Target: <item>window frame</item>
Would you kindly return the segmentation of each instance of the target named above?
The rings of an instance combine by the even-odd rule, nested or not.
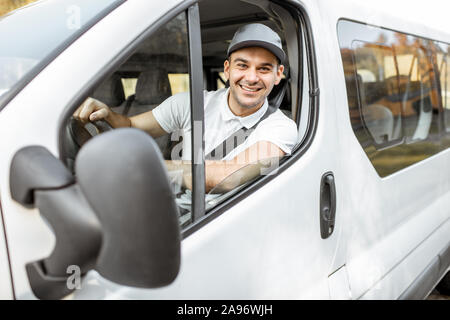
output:
[[[441,117],[442,135],[446,136],[450,135],[450,120],[449,118],[448,125],[446,119],[446,110],[450,110],[450,107],[450,106],[447,106],[447,100],[444,105],[444,98],[442,94],[443,91],[442,84],[439,77],[439,81],[438,81],[440,89],[441,95],[441,102],[442,118]],[[442,45],[448,46],[447,47],[448,52],[444,54],[441,64],[445,64],[447,69],[450,69],[449,60],[450,62],[450,43],[442,42],[444,41],[435,40],[436,46],[439,47]],[[446,72],[445,81],[445,86],[446,84],[445,90],[446,94],[445,99],[448,100],[447,92],[447,85],[450,81],[448,77]],[[439,72],[439,76],[440,74],[441,70],[439,69],[439,65],[435,66]],[[450,111],[447,113],[450,119]]]
[[[291,156],[285,157],[280,163],[277,174],[262,176],[226,200],[206,212],[205,207],[204,186],[205,182],[204,157],[203,85],[202,67],[195,68],[191,64],[195,62],[195,66],[202,66],[200,20],[196,15],[198,11],[198,0],[188,0],[175,6],[166,14],[155,21],[144,31],[121,51],[101,72],[97,74],[89,81],[84,84],[83,88],[71,101],[61,115],[58,131],[58,143],[59,159],[63,161],[63,146],[65,131],[65,120],[71,116],[76,107],[80,105],[91,90],[101,84],[108,77],[136,51],[142,42],[160,27],[185,10],[188,23],[188,29],[190,81],[191,93],[191,108],[196,105],[196,114],[191,117],[192,125],[196,119],[202,123],[202,144],[195,144],[194,137],[197,133],[193,124],[192,129],[192,152],[201,151],[201,163],[192,162],[193,184],[192,222],[180,231],[182,239],[187,237],[214,219],[218,217],[231,207],[269,182],[295,162],[308,150],[314,138],[317,128],[319,108],[319,100],[320,92],[318,84],[318,76],[314,40],[310,20],[305,8],[293,0],[272,0],[272,2],[281,6],[289,11],[298,24],[300,30],[298,34],[300,69],[304,65],[303,60],[305,56],[308,68],[309,97],[307,129],[305,134],[301,141],[295,146]],[[299,76],[298,87],[297,115],[301,115],[303,85],[305,80],[302,72]],[[200,75],[193,76],[191,71],[196,72]],[[298,116],[296,122],[298,126]]]
[[[260,176],[254,181],[212,208],[199,219],[194,221],[182,230],[182,239],[186,238],[202,227],[221,215],[229,209],[268,183],[289,167],[301,157],[309,148],[314,138],[317,128],[319,109],[319,100],[320,92],[318,84],[318,76],[314,41],[311,24],[306,9],[300,4],[293,0],[279,1],[281,0],[272,0],[272,2],[288,10],[299,25],[300,29],[297,34],[299,48],[299,67],[303,69],[303,60],[306,55],[308,69],[309,95],[309,101],[308,124],[306,132],[303,138],[294,148],[291,155],[282,159],[278,168],[277,174]],[[298,88],[297,115],[296,124],[299,125],[299,115],[301,114],[303,85],[304,81],[303,72],[299,75]],[[302,43],[304,36],[304,48]],[[206,201],[203,197],[202,201]]]
[[[191,216],[191,224],[206,214],[205,209],[205,195],[206,191],[205,184],[206,176],[205,178],[204,131],[204,106],[203,83],[203,68],[200,25],[200,20],[198,4],[197,3],[188,8],[187,15],[189,55],[189,65],[191,110],[191,126],[192,130],[191,139],[191,153],[192,191]],[[200,122],[200,126],[195,124]]]
[[[203,102],[203,89],[196,86],[192,88],[192,82],[196,80],[191,78],[191,70],[197,70],[191,66],[193,52],[191,48],[196,41],[192,41],[189,32],[198,32],[197,36],[200,40],[200,26],[197,31],[193,25],[196,23],[194,18],[189,19],[189,15],[195,15],[195,9],[189,13],[189,8],[197,6],[198,0],[188,0],[177,5],[164,15],[150,24],[140,35],[129,44],[123,47],[119,54],[100,72],[94,76],[91,80],[85,83],[83,87],[67,106],[64,112],[62,113],[58,127],[58,144],[59,158],[64,164],[64,141],[66,121],[74,111],[84,100],[91,92],[93,88],[96,88],[135,53],[143,42],[161,27],[183,12],[185,12],[187,23],[188,51],[189,50],[188,64],[190,75],[190,89],[201,90],[195,94],[197,103],[200,95]],[[197,105],[196,109],[201,111],[201,116],[203,117],[203,104]],[[204,212],[201,207],[195,206],[197,212]],[[192,183],[194,188],[200,184],[198,180]],[[194,95],[191,90],[190,94],[191,100],[191,109],[192,107],[192,100]],[[197,67],[198,71],[203,69]],[[192,216],[194,216],[194,212],[192,209]],[[197,165],[195,170],[199,170]],[[191,20],[191,29],[189,26]],[[194,139],[193,133],[191,138]],[[202,62],[200,57],[200,64]]]

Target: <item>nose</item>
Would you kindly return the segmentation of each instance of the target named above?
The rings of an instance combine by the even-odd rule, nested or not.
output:
[[[257,83],[259,80],[258,74],[255,68],[248,68],[246,71],[245,76],[245,80],[249,83]]]

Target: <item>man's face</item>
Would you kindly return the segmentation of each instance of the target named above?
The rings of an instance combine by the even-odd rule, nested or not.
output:
[[[232,53],[229,60],[226,60],[224,64],[224,73],[230,84],[230,103],[237,104],[240,108],[245,109],[259,108],[263,104],[265,99],[269,94],[274,86],[280,82],[284,69],[284,65],[278,65],[277,58],[269,51],[260,47],[250,47],[238,50]]]

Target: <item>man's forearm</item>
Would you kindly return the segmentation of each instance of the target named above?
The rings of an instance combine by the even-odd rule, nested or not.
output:
[[[174,161],[170,160],[165,160],[165,164],[168,171],[182,171],[182,186],[185,186],[184,187],[192,190],[192,176],[191,161],[178,160]]]
[[[210,161],[206,160],[205,163],[205,187],[207,192],[208,192],[220,183],[226,178],[246,165],[245,163],[237,163],[233,161]]]
[[[132,124],[129,118],[123,115],[110,111],[110,115],[105,119],[113,128],[130,127],[132,126]]]
[[[207,193],[226,178],[236,171],[240,169],[247,164],[242,164],[231,161],[215,161],[205,160],[205,188]],[[192,189],[192,170],[191,161],[177,161],[165,160],[166,167],[170,171],[179,170],[183,170],[183,186],[189,189]]]
[[[275,145],[266,141],[260,141],[243,151],[232,159],[215,161],[205,160],[205,186],[207,193],[220,184],[220,188],[217,188],[216,192],[225,192],[246,182],[261,174],[263,174],[261,170],[269,170],[279,163],[279,159],[285,155],[285,152]],[[183,170],[183,185],[192,190],[192,174],[191,161],[183,161],[166,161],[167,170]],[[237,170],[239,173],[233,175]],[[222,183],[226,177],[227,179],[224,183]],[[239,170],[245,167],[247,168]]]

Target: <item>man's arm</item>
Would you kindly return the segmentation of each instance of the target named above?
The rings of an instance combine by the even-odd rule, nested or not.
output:
[[[266,159],[277,159],[282,157],[286,154],[276,145],[267,141],[259,141],[237,155],[232,160],[218,161],[205,161],[206,188],[207,192],[209,191],[235,172],[251,164],[255,165]],[[240,176],[235,178],[241,180],[242,183],[249,180],[254,177],[254,170],[248,170],[247,173],[251,176]],[[230,181],[230,185],[240,182],[237,181],[234,183]]]
[[[128,118],[130,119],[131,127],[138,128],[145,131],[155,138],[168,134],[160,125],[154,116],[151,110],[135,116]]]
[[[272,159],[279,159],[286,153],[273,143],[266,141],[259,141],[240,153],[231,160],[223,160],[219,161],[205,160],[205,184],[206,192],[210,191],[219,184],[226,178],[231,176],[235,172],[250,164],[256,165],[240,175],[235,177],[226,184],[230,187],[223,186],[228,190],[251,179],[260,174],[260,170],[265,164],[262,163],[263,160]],[[165,160],[168,171],[177,170],[183,170],[183,185],[187,188],[192,189],[192,184],[191,161],[173,161]]]
[[[105,104],[98,100],[89,97],[73,114],[76,119],[84,123],[103,119],[109,123],[113,128],[128,127],[134,127],[145,131],[155,138],[167,134],[155,118],[152,111],[148,111],[130,118],[114,112]],[[259,141],[240,153],[231,160],[221,161],[213,161],[209,160],[205,161],[206,191],[208,192],[233,173],[250,164],[258,164],[260,160],[279,158],[285,155],[285,152],[280,149],[277,145],[267,141]],[[169,171],[183,169],[183,183],[187,188],[192,189],[191,163],[186,161],[174,161],[166,161],[166,165]],[[254,171],[257,166],[243,173],[243,176],[235,177],[243,182],[247,181],[257,175],[259,171]],[[230,185],[235,185],[240,181],[230,181]]]

